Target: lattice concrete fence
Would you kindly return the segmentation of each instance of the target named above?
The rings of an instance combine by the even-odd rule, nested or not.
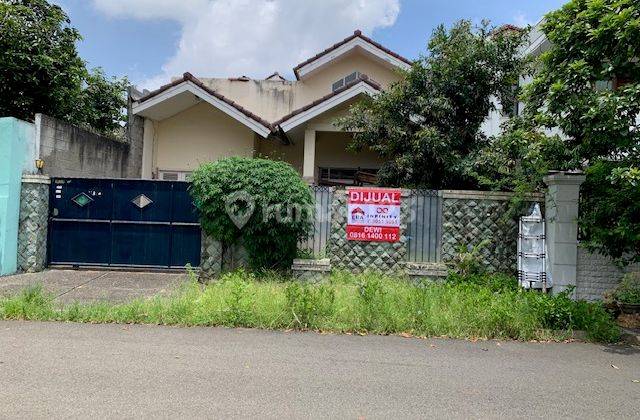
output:
[[[23,175],[20,197],[20,206],[18,240],[18,255],[17,264],[19,272],[40,272],[47,266],[47,237],[49,202],[49,190],[50,180],[48,176],[36,175]]]

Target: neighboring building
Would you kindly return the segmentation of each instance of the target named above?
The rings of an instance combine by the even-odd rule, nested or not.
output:
[[[276,72],[263,80],[256,80],[245,77],[217,79],[198,78],[188,73],[157,90],[132,97],[132,114],[144,117],[144,138],[142,172],[142,178],[177,179],[181,180],[202,163],[229,156],[264,156],[290,162],[308,182],[318,183],[351,182],[356,171],[375,172],[383,163],[375,153],[366,150],[356,153],[346,150],[351,134],[341,130],[332,123],[336,118],[345,115],[350,105],[361,99],[363,95],[372,95],[401,78],[397,69],[409,69],[411,62],[367,37],[358,30],[354,34],[293,68],[297,80],[287,81]]]
[[[520,114],[524,106],[521,102],[517,104],[516,109],[510,110],[504,110],[501,104],[496,98],[491,98],[495,106],[495,110],[491,111],[481,127],[481,131],[488,136],[496,136],[502,133],[502,125],[508,121],[511,115]],[[536,57],[550,48],[551,44],[541,30],[541,26],[544,20],[542,20],[531,28],[527,41],[521,53],[524,56],[529,56]],[[530,82],[530,77],[520,79],[520,85],[525,85]],[[503,27],[512,30],[521,30],[514,26],[506,25]]]

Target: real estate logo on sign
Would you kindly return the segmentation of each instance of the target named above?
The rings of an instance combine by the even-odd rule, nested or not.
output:
[[[401,190],[397,189],[369,188],[350,188],[346,191],[348,196],[347,207],[347,240],[385,242],[397,242],[400,238],[400,220]]]

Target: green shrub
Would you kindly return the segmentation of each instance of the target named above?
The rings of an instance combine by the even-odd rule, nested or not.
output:
[[[452,263],[454,272],[462,276],[467,276],[481,274],[485,272],[486,268],[483,263],[481,253],[491,242],[488,238],[475,245],[460,245],[457,253],[454,257]]]
[[[619,303],[640,305],[640,273],[627,273],[623,278],[619,285],[608,295],[609,298]]]
[[[309,188],[296,171],[287,163],[268,160],[237,157],[232,157],[204,164],[194,171],[190,190],[200,214],[203,229],[226,246],[241,240],[246,249],[251,267],[258,269],[274,269],[289,268],[296,255],[298,241],[306,237],[311,225],[310,216],[312,208],[312,199]]]

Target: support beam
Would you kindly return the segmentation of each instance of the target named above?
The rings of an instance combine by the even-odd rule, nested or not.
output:
[[[304,143],[303,168],[303,177],[307,182],[311,184],[315,183],[315,160],[316,138],[316,131],[312,129],[305,130]]]

